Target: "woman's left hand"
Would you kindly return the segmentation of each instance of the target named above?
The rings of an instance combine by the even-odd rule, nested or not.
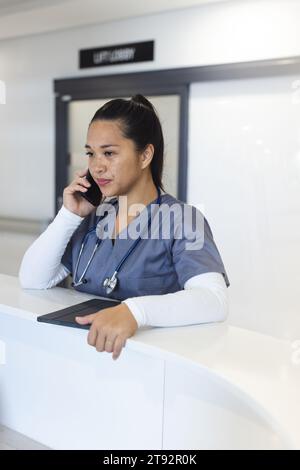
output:
[[[96,347],[97,352],[113,352],[112,359],[117,359],[126,343],[126,339],[134,335],[139,326],[126,304],[122,303],[116,306],[104,309],[98,312],[82,317],[76,317],[76,321],[81,325],[91,324],[88,336],[88,344]]]

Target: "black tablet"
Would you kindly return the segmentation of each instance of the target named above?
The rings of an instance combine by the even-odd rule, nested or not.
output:
[[[81,325],[76,322],[75,317],[79,316],[83,316],[91,314],[103,309],[115,306],[122,302],[115,300],[111,299],[107,300],[103,299],[97,299],[95,298],[66,308],[43,315],[37,317],[38,322],[50,323],[58,325],[73,327],[77,328],[88,329],[90,328],[90,324],[86,325]]]

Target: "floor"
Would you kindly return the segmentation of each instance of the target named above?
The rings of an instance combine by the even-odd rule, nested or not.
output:
[[[0,450],[45,450],[49,449],[49,448],[41,444],[36,441],[32,440],[25,436],[1,425],[0,426]]]

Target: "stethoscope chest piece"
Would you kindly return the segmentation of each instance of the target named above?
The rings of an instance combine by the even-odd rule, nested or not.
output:
[[[117,276],[117,272],[116,270],[112,276],[113,277],[107,277],[103,282],[103,287],[105,287],[107,295],[108,294],[109,294],[116,288],[118,280]]]

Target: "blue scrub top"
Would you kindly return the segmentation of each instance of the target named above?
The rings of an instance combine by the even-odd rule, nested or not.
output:
[[[82,253],[76,276],[77,282],[86,267],[99,236],[102,240],[85,275],[87,283],[74,287],[77,291],[122,300],[137,296],[165,294],[175,292],[184,288],[184,284],[189,278],[203,273],[212,272],[222,273],[228,288],[230,284],[227,274],[208,222],[202,213],[193,206],[188,206],[193,215],[193,219],[185,216],[184,207],[185,203],[166,193],[161,195],[161,204],[175,207],[174,204],[181,208],[181,215],[168,215],[170,222],[170,237],[168,232],[167,239],[160,227],[163,216],[163,212],[159,214],[158,206],[151,223],[152,227],[147,231],[147,216],[152,214],[151,203],[119,233],[114,242],[109,238],[102,235],[108,223],[109,214],[99,222],[99,207],[94,209],[81,223],[72,236],[66,248],[61,261],[68,270],[73,274],[78,258],[83,239],[87,232],[95,227],[86,239],[86,243]],[[102,285],[105,277],[111,277],[117,265],[135,241],[133,229],[142,229],[148,234],[152,230],[156,235],[154,239],[143,237],[134,250],[129,256],[118,273],[118,283],[114,291],[108,295]],[[107,213],[114,214],[118,209],[118,199],[114,198],[107,202],[112,209]],[[195,236],[195,221],[197,216],[202,222],[202,230]],[[194,249],[188,250],[186,243],[192,245]]]

